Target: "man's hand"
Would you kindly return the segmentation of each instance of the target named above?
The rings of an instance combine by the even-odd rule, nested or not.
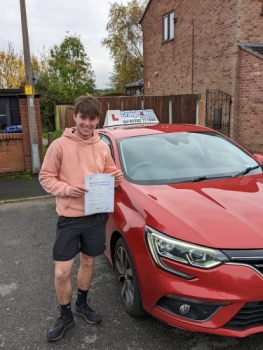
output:
[[[117,170],[109,174],[115,177],[115,181],[116,181],[118,182],[123,180],[123,174],[121,170]]]
[[[87,190],[84,186],[72,186],[69,191],[69,196],[72,197],[80,197],[84,196],[85,192],[88,192],[88,188]]]

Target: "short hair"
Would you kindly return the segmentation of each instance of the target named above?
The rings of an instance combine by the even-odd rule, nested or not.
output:
[[[102,108],[100,103],[97,98],[90,96],[85,95],[87,96],[81,96],[76,99],[74,103],[74,113],[76,116],[79,112],[80,113],[84,116],[85,116],[96,117],[94,116],[100,117],[102,114]]]

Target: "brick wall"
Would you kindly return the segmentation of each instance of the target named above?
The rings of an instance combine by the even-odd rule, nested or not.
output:
[[[27,100],[25,95],[19,95],[19,100],[21,120],[22,130],[22,134],[0,134],[0,173],[29,172],[32,170],[30,141],[29,130],[28,116],[27,109]],[[40,111],[39,98],[34,98],[36,111],[36,116],[38,135],[39,145],[40,161],[42,164],[43,158],[42,133],[41,121],[40,116]]]
[[[194,0],[188,1],[174,0],[152,0],[149,5],[141,23],[143,31],[144,71],[144,94],[162,94],[166,95],[173,94],[201,93],[201,99],[205,101],[207,89],[219,89],[229,94],[232,98],[231,117],[231,129],[230,136],[236,140],[238,139],[239,78],[239,53],[238,42],[263,42],[263,17],[259,15],[262,11],[262,1],[248,0],[230,0],[226,1],[220,0]],[[162,16],[171,11],[174,11],[174,16],[178,18],[177,22],[174,26],[174,40],[162,44]],[[153,73],[159,71],[158,77]]]
[[[24,162],[23,141],[22,134],[0,134],[0,173],[22,172],[26,170]]]
[[[240,63],[240,94],[239,117],[238,142],[253,153],[263,153],[263,75],[263,59],[258,58],[257,56],[244,50],[241,50],[240,55],[241,56]]]
[[[261,14],[263,10],[262,7],[263,5],[262,0],[238,0],[239,4],[238,12],[237,31],[237,39],[239,42],[262,43],[263,41],[263,17]]]
[[[150,5],[142,24],[144,39],[144,68],[145,94],[168,94],[191,93],[193,87],[193,92],[197,93],[201,92],[201,97],[205,98],[205,90],[214,88],[223,90],[232,95],[232,81],[235,76],[233,71],[234,61],[233,55],[237,54],[238,48],[235,44],[235,34],[236,18],[235,14],[236,0],[222,1],[223,0],[206,1],[187,1],[153,0]],[[174,40],[162,44],[162,16],[171,10],[178,19],[174,27]],[[155,71],[159,72],[158,76],[153,75]]]

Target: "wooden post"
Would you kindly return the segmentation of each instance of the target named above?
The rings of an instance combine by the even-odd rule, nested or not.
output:
[[[31,95],[27,95],[28,116],[29,122],[29,129],[31,149],[31,153],[32,173],[38,173],[40,170],[40,160],[39,151],[38,136],[36,119],[34,97],[33,92]],[[23,46],[24,56],[24,60],[26,76],[26,86],[33,86],[32,73],[30,52],[29,43],[28,32],[26,11],[25,0],[20,0],[21,22],[22,26]]]
[[[48,132],[48,147],[53,141],[53,133],[52,132]]]
[[[169,124],[172,124],[173,123],[172,112],[172,101],[169,101]]]

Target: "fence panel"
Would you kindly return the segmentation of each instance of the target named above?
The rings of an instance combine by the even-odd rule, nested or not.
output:
[[[169,101],[171,100],[171,96],[145,96],[145,109],[153,109],[159,121],[163,123],[168,123],[169,121]]]
[[[172,123],[183,123],[196,124],[196,106],[198,98],[198,94],[189,94],[187,95],[148,96],[107,96],[98,98],[102,106],[102,115],[98,126],[99,128],[103,126],[107,110],[130,110],[153,109],[159,121],[163,123],[169,123],[169,103],[172,102]],[[70,127],[74,125],[74,121],[72,117],[73,113],[72,106],[63,106],[63,109],[60,105],[57,109],[56,118],[56,128],[62,130],[66,127]]]
[[[120,110],[138,110],[142,109],[142,100],[143,100],[141,96],[135,96],[131,97],[122,97],[122,107],[124,107]]]

